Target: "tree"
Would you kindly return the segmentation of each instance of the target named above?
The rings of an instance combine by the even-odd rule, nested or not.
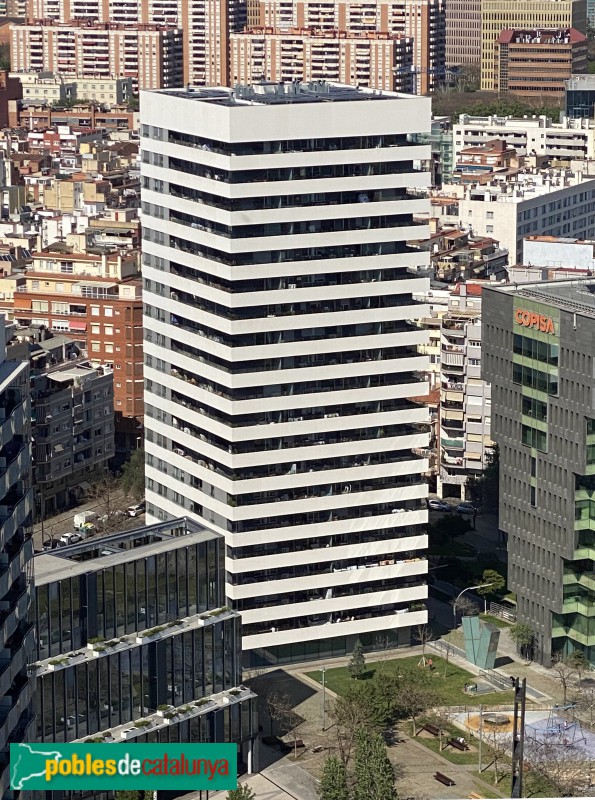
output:
[[[355,643],[351,657],[347,668],[352,678],[361,679],[365,672],[365,658],[361,642],[359,638]]]
[[[451,541],[455,538],[462,536],[473,528],[468,520],[457,514],[443,516],[428,526],[428,535],[431,548],[433,542],[442,544],[446,541]]]
[[[434,634],[432,629],[429,625],[425,624],[424,625],[420,625],[415,628],[413,634],[415,640],[419,642],[422,648],[422,657],[425,657],[425,650],[428,643],[434,640]]]
[[[476,602],[467,596],[460,596],[452,601],[452,605],[454,610],[464,616],[478,616],[480,612],[480,608]]]
[[[331,756],[325,761],[320,781],[319,796],[320,800],[348,800],[349,796],[347,781],[347,774],[345,766],[341,760],[335,756]]]
[[[0,44],[0,69],[10,71],[11,67],[11,63],[10,44]]]
[[[120,526],[121,522],[116,512],[119,511],[120,499],[121,497],[120,486],[118,478],[106,469],[104,473],[91,487],[87,493],[87,499],[94,502],[94,510],[97,514],[99,519],[96,523],[99,529],[105,532],[113,531]]]
[[[525,658],[529,659],[530,657],[534,642],[535,636],[534,632],[531,626],[525,623],[521,623],[517,622],[508,629],[508,633],[517,647]]]
[[[578,688],[581,689],[582,675],[590,669],[590,665],[586,657],[582,651],[578,650],[574,650],[566,657],[566,661],[569,666],[575,670],[578,680]]]
[[[578,676],[577,669],[573,661],[559,652],[552,655],[551,669],[559,683],[563,692],[563,704],[566,705],[568,696],[568,690],[574,678]]]
[[[413,736],[417,734],[417,718],[437,703],[437,697],[430,678],[427,672],[422,670],[410,671],[403,670],[402,674],[392,676],[392,680],[387,681],[387,691],[392,692],[395,699],[394,716],[412,720],[413,726]]]
[[[491,766],[493,766],[494,772],[494,783],[496,786],[502,776],[499,770],[503,760],[509,753],[509,743],[499,734],[495,730],[488,732],[486,737],[491,753]]]
[[[498,513],[499,495],[499,448],[496,443],[492,450],[486,455],[486,466],[479,477],[471,476],[467,481],[466,486],[466,490],[475,505],[484,507],[488,510],[494,513]]]
[[[545,739],[536,740],[531,738],[525,740],[525,761],[530,764],[532,772],[542,776],[555,788],[558,796],[562,797],[584,795],[585,784],[589,784],[589,776],[591,772],[591,764],[585,751],[579,748],[569,748],[564,739],[568,736],[564,730],[559,733],[552,733]]]
[[[354,763],[354,782],[353,800],[396,800],[394,768],[389,759],[384,741],[380,734],[361,729],[357,732]]]
[[[271,722],[271,732],[273,727],[273,723],[276,722],[282,735],[292,734],[294,742],[294,756],[297,756],[297,736],[296,727],[303,720],[295,711],[290,697],[284,693],[273,692],[268,695],[266,700],[268,712]]]
[[[238,788],[234,790],[229,790],[226,797],[226,800],[256,800],[256,796],[253,790],[246,784],[238,784]]]
[[[492,595],[502,590],[506,584],[505,578],[495,570],[489,569],[485,569],[482,574],[481,583],[486,585],[486,586],[475,591],[482,596]],[[486,584],[492,584],[489,586]]]
[[[385,730],[392,715],[394,704],[394,694],[387,698],[378,688],[385,687],[390,681],[386,680],[378,684],[374,681],[359,682],[348,685],[345,692],[338,697],[330,712],[334,724],[339,755],[344,766],[348,766],[352,755],[357,731],[361,728],[366,730],[380,733]]]
[[[132,452],[130,457],[123,467],[120,485],[122,490],[126,496],[131,496],[137,502],[141,500],[145,494],[145,452],[143,448],[138,448]]]

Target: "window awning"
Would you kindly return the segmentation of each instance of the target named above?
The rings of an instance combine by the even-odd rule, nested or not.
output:
[[[87,327],[87,323],[82,321],[70,320],[70,331],[86,331]]]

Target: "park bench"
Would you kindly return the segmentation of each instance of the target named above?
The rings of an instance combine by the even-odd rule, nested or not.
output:
[[[469,797],[470,797],[470,800],[484,800],[484,796],[481,795],[476,793],[471,793]]]
[[[448,741],[448,745],[449,745],[459,750],[464,752],[469,750],[469,746],[464,742],[462,742],[453,738]]]
[[[446,786],[455,786],[455,781],[449,777],[440,772],[436,772],[433,777],[442,784]]]
[[[440,735],[440,731],[438,727],[434,725],[430,724],[426,724],[422,729],[435,736],[439,736]]]

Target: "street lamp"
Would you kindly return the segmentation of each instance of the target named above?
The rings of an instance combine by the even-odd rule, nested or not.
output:
[[[456,618],[458,601],[465,592],[478,589],[486,588],[494,585],[494,582],[488,583],[472,586],[466,588],[461,591],[456,598],[453,604],[453,630],[456,630]]]

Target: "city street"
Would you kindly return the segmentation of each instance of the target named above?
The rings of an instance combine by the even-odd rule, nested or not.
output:
[[[105,513],[105,504],[95,498],[47,519],[43,522],[36,523],[33,527],[33,537],[35,550],[40,551],[43,547],[43,543],[52,540],[56,541],[63,534],[74,531],[73,520],[76,514],[85,511],[94,511],[100,515]],[[134,518],[123,516],[119,517],[119,525],[115,530],[111,529],[108,533],[114,533],[123,530],[129,530],[143,526],[145,522],[145,513]],[[110,501],[114,509],[124,510],[135,501],[131,498],[118,491]],[[92,536],[99,537],[105,534],[101,530],[101,523],[96,521],[97,529]]]

